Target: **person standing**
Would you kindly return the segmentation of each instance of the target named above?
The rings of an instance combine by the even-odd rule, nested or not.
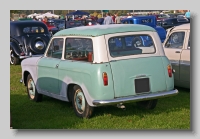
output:
[[[188,10],[185,14],[186,19],[187,18],[190,18],[190,10]]]
[[[111,16],[110,17],[110,13],[107,13],[105,18],[104,21],[104,25],[114,24],[112,23],[114,23]]]
[[[121,22],[121,18],[117,15],[119,14],[116,14],[115,23],[116,24],[120,24]]]
[[[116,16],[114,14],[111,16],[114,23],[115,23],[115,20]]]
[[[38,21],[36,17],[37,16],[33,16],[33,20]]]
[[[132,18],[131,14],[129,13],[126,14],[128,15],[127,18]]]

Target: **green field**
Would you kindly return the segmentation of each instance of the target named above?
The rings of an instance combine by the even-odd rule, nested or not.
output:
[[[18,81],[21,79],[21,66],[14,66],[10,65],[10,108],[12,121],[12,125],[13,129],[80,129],[90,129],[88,130],[97,129],[118,129],[122,130],[124,129],[128,130],[133,129],[133,130],[148,129],[171,129],[169,130],[178,129],[183,129],[190,130],[190,90],[181,88],[176,88],[180,91],[178,95],[172,97],[159,99],[157,106],[154,110],[146,110],[136,107],[135,103],[125,104],[126,110],[119,109],[115,106],[109,106],[99,107],[95,108],[93,115],[90,119],[82,119],[78,118],[75,114],[71,103],[65,102],[58,100],[45,96],[43,97],[43,101],[38,103],[29,100],[27,95],[25,86]]]

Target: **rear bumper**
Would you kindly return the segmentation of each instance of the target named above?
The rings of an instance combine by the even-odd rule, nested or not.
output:
[[[141,101],[155,99],[167,97],[176,95],[178,94],[178,90],[177,89],[173,89],[175,90],[165,92],[161,92],[149,94],[135,96],[127,97],[113,99],[107,100],[95,100],[93,101],[93,105],[97,106],[108,105],[116,104],[121,103],[127,103]]]

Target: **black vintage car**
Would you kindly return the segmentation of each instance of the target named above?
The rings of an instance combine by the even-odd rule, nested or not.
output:
[[[165,29],[166,29],[176,26],[188,23],[190,23],[190,20],[186,18],[166,18],[168,19],[164,19],[157,24],[157,25],[161,26]]]
[[[46,25],[42,22],[38,21],[12,21],[14,22],[10,22],[10,64],[15,65],[20,64],[20,61],[25,58],[32,56],[37,56],[43,54],[46,49],[47,46],[51,36]]]

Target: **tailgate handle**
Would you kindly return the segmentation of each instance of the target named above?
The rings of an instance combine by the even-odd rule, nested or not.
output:
[[[180,51],[175,51],[175,53],[180,53]]]

